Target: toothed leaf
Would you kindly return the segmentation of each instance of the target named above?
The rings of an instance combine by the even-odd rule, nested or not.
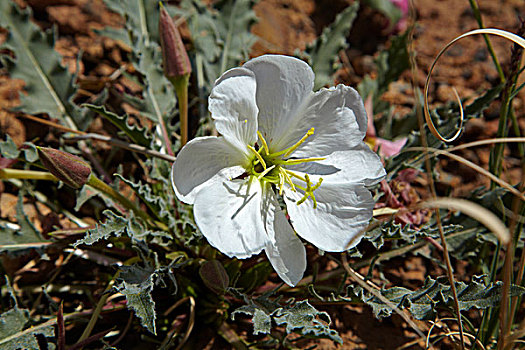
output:
[[[303,300],[294,304],[293,306],[279,309],[274,312],[273,314],[275,322],[279,325],[286,325],[287,334],[293,331],[299,332],[300,334],[312,336],[319,338],[328,338],[338,343],[342,344],[342,339],[335,330],[329,328],[331,321],[329,315],[325,312],[321,312],[314,308],[307,300]]]
[[[119,276],[120,281],[116,288],[121,293],[125,296],[128,304],[128,308],[132,309],[139,318],[140,318],[142,326],[148,329],[151,333],[156,334],[156,330],[155,321],[156,317],[155,308],[155,304],[152,298],[151,294],[153,287],[153,277],[156,275],[154,269],[143,268],[136,266],[125,267],[121,267],[122,271]]]
[[[112,236],[119,237],[124,234],[127,226],[127,219],[114,213],[110,210],[105,210],[103,213],[107,218],[105,223],[96,225],[95,229],[88,230],[85,237],[75,242],[72,246],[76,247],[81,244],[91,245],[102,239],[107,239]]]
[[[425,281],[424,285],[421,289],[414,291],[401,287],[395,287],[381,291],[382,295],[389,300],[400,309],[408,309],[414,317],[420,320],[429,320],[434,319],[438,310],[445,308],[454,313],[454,299],[446,277],[440,277],[435,280],[429,277]],[[500,305],[502,286],[502,282],[491,283],[487,285],[485,283],[474,280],[470,283],[458,282],[455,283],[457,291],[460,311],[470,310],[471,308],[484,309]],[[349,291],[350,296],[356,296],[362,301],[371,306],[376,317],[380,318],[390,316],[393,310],[373,295],[365,291],[359,286],[350,286]],[[512,285],[510,289],[510,297],[525,295],[525,288],[520,286]],[[344,300],[350,300],[347,298],[341,298]]]
[[[122,131],[130,138],[132,142],[145,147],[149,147],[151,145],[152,139],[148,132],[146,128],[135,125],[129,124],[128,120],[129,116],[127,115],[120,116],[112,112],[106,110],[105,106],[98,106],[87,104],[82,106],[84,106],[93,111],[104,117]]]
[[[348,44],[346,39],[349,33],[359,8],[359,2],[356,1],[337,15],[333,23],[324,29],[321,35],[313,42],[307,46],[304,55],[310,62],[315,73],[315,78],[314,89],[317,90],[324,86],[333,84],[333,76],[340,66],[336,61],[340,51],[347,48]]]

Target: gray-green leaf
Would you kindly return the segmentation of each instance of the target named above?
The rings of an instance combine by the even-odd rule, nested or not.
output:
[[[53,118],[57,118],[68,127],[73,128],[85,129],[91,121],[72,100],[73,96],[76,92],[75,77],[61,64],[62,58],[54,49],[55,32],[51,31],[44,32],[35,24],[31,20],[32,10],[28,7],[22,10],[10,0],[0,1],[0,26],[5,28],[9,31],[6,40],[0,48],[12,50],[17,58],[13,58],[8,55],[0,56],[1,63],[6,67],[12,78],[25,80],[25,89],[29,94],[20,94],[21,104],[16,109],[29,114],[47,113]]]
[[[311,65],[315,73],[315,78],[314,89],[316,90],[324,86],[333,84],[333,76],[340,65],[335,63],[340,51],[346,49],[348,45],[346,38],[349,33],[359,8],[359,2],[356,1],[336,16],[334,22],[323,30],[322,34],[313,42],[309,44],[304,53],[309,59]]]

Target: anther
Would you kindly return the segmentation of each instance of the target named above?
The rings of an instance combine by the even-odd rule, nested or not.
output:
[[[266,155],[268,155],[270,154],[268,146],[266,141],[263,136],[260,132],[261,131],[257,131],[258,136],[261,141],[263,148],[266,153]]]
[[[260,180],[272,170],[275,168],[275,165],[272,165],[272,166],[266,169],[261,173],[258,175],[257,179]]]

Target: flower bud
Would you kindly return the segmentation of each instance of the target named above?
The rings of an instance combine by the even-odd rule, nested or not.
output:
[[[211,260],[203,263],[199,270],[199,274],[205,285],[214,292],[218,294],[224,294],[229,285],[229,277],[226,271],[222,265],[218,260]]]
[[[69,186],[76,188],[80,188],[85,185],[88,181],[92,171],[88,163],[78,157],[66,152],[46,147],[37,147],[40,160],[47,170],[57,178]]]
[[[161,3],[160,8],[159,31],[162,51],[164,70],[166,76],[170,79],[177,78],[190,75],[192,71],[190,61],[178,30],[170,15]]]

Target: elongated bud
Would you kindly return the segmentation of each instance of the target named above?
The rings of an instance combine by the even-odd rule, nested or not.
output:
[[[199,273],[205,285],[214,292],[218,294],[224,294],[229,286],[229,277],[226,271],[222,265],[218,260],[205,261],[200,268]]]
[[[170,79],[177,78],[190,75],[192,71],[190,61],[178,30],[172,18],[162,4],[160,2],[160,10],[159,29],[162,52],[164,69],[165,75]]]
[[[37,147],[38,153],[41,161],[48,171],[57,178],[65,183],[65,184],[74,188],[80,188],[85,185],[88,181],[92,171],[88,163],[78,157],[66,152],[46,147]]]

